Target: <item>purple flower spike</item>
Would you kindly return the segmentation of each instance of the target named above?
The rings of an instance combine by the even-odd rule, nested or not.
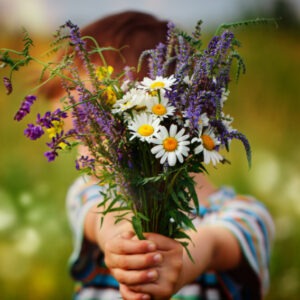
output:
[[[91,158],[90,158],[87,156],[81,156],[80,158],[75,161],[75,166],[77,170],[85,169],[95,170],[95,165],[94,167],[95,159]]]
[[[13,89],[11,81],[8,77],[3,77],[3,82],[6,89],[6,94],[8,95],[12,93]]]
[[[44,133],[44,132],[41,126],[40,125],[36,126],[32,124],[28,124],[27,130],[26,128],[24,131],[24,135],[31,139],[31,140],[35,140],[41,137]]]
[[[15,120],[19,121],[22,120],[28,113],[29,115],[30,109],[33,103],[36,99],[36,96],[32,95],[27,95],[29,96],[26,96],[24,101],[22,103],[20,108],[17,112],[14,117],[14,121]]]
[[[48,162],[51,162],[55,160],[56,156],[58,156],[57,152],[53,150],[52,151],[48,151],[44,153],[45,157],[47,158]]]

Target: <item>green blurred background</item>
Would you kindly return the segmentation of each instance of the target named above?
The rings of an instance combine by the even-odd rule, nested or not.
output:
[[[292,12],[285,7],[286,11],[280,10],[284,17],[279,27],[268,26],[245,27],[235,31],[242,44],[240,52],[244,59],[247,67],[246,75],[242,76],[237,84],[232,82],[230,96],[224,111],[235,117],[234,126],[247,135],[251,143],[253,152],[253,166],[249,171],[242,145],[238,142],[233,142],[228,158],[233,163],[210,170],[210,176],[218,185],[234,185],[239,192],[254,195],[267,205],[274,218],[276,229],[276,237],[271,259],[271,285],[267,300],[298,300],[300,292],[300,258],[298,254],[300,246],[300,149],[299,136],[300,88],[300,27]],[[22,98],[30,91],[29,85],[35,74],[34,68],[22,72],[14,78],[14,93],[9,96],[5,95],[4,87],[0,86],[0,256],[0,298],[5,300],[22,299],[71,299],[73,284],[68,274],[68,258],[72,249],[72,242],[65,211],[65,197],[68,187],[77,176],[74,166],[74,153],[61,156],[55,163],[48,163],[42,154],[46,149],[43,142],[27,140],[23,135],[23,130],[38,111],[46,111],[49,104],[42,101],[34,105],[32,116],[21,124],[12,120]],[[15,48],[20,47],[22,37],[2,30],[0,34],[0,47]],[[33,37],[37,56],[46,49],[50,36],[37,34]],[[6,73],[0,69],[1,77]],[[210,36],[206,31],[204,38]]]

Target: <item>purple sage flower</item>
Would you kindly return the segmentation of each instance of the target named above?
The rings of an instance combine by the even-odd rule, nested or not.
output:
[[[31,140],[35,140],[41,137],[44,133],[44,132],[41,126],[40,125],[36,126],[33,124],[28,124],[28,126],[24,131],[24,135],[31,139]]]
[[[36,96],[32,95],[27,95],[24,100],[21,105],[21,106],[17,112],[14,117],[14,120],[20,121],[21,120],[28,114],[30,113],[30,109],[33,103],[36,99]]]
[[[86,169],[95,170],[95,159],[91,158],[87,157],[89,156],[83,156],[83,155],[75,161],[75,166],[77,170],[79,170]]]
[[[58,156],[57,152],[53,150],[52,151],[48,151],[44,153],[45,157],[47,158],[48,162],[51,162],[55,160],[56,156]]]
[[[62,111],[58,108],[53,112],[47,111],[42,118],[40,114],[37,115],[36,123],[46,128],[50,128],[53,127],[52,121],[59,121],[62,119],[67,117],[67,113],[63,111]]]
[[[6,94],[8,95],[12,93],[13,89],[11,81],[8,77],[3,77],[3,82],[6,89]]]

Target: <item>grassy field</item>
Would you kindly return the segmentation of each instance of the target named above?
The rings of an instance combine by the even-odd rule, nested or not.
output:
[[[253,166],[249,171],[242,145],[234,141],[228,157],[232,164],[210,170],[210,176],[218,185],[234,185],[239,192],[253,194],[266,204],[272,213],[276,224],[277,233],[271,260],[271,285],[268,300],[298,300],[300,289],[300,258],[298,254],[300,243],[300,154],[299,131],[300,95],[299,89],[300,51],[299,32],[290,30],[277,30],[272,27],[263,30],[245,28],[236,32],[242,43],[241,53],[244,58],[247,68],[246,76],[242,76],[238,84],[232,83],[231,92],[225,111],[235,117],[234,126],[249,137],[253,152]],[[77,174],[74,168],[74,154],[62,156],[54,163],[48,163],[43,156],[45,149],[44,143],[28,141],[22,134],[26,123],[21,124],[13,121],[13,117],[23,96],[28,92],[27,85],[33,74],[28,72],[22,74],[16,82],[14,95],[6,96],[3,87],[0,87],[0,248],[0,276],[1,298],[9,300],[20,299],[70,299],[72,292],[72,283],[68,275],[67,261],[72,248],[71,235],[67,222],[64,200],[68,187]],[[0,47],[16,47],[16,41],[1,36]],[[48,104],[44,102],[36,105],[33,111],[46,111]]]

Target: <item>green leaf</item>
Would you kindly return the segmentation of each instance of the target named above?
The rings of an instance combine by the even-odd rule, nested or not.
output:
[[[190,217],[183,213],[181,213],[180,218],[181,222],[187,226],[189,228],[194,230],[195,232],[196,230],[196,229],[191,219],[190,218]]]
[[[179,231],[176,231],[176,233],[174,237],[176,238],[174,239],[186,239],[191,240],[191,239],[188,234],[181,230],[177,230]]]
[[[132,222],[133,228],[137,236],[140,240],[145,240],[145,238],[143,234],[141,219],[136,216],[133,216],[132,218]]]
[[[220,35],[221,31],[225,29],[235,28],[243,26],[255,25],[264,24],[273,24],[277,27],[278,26],[277,22],[278,20],[274,18],[254,18],[256,19],[251,19],[240,21],[228,23],[224,23],[219,26],[216,31],[215,35]]]
[[[195,262],[188,248],[188,243],[184,242],[180,242],[182,246],[183,246],[185,250],[188,255],[189,258],[194,264]]]
[[[172,199],[176,204],[179,210],[180,209],[184,209],[179,200],[177,195],[175,191],[171,191],[171,197]]]
[[[143,214],[139,212],[136,213],[138,218],[140,218],[140,219],[145,221],[148,222],[151,220],[146,216]]]

